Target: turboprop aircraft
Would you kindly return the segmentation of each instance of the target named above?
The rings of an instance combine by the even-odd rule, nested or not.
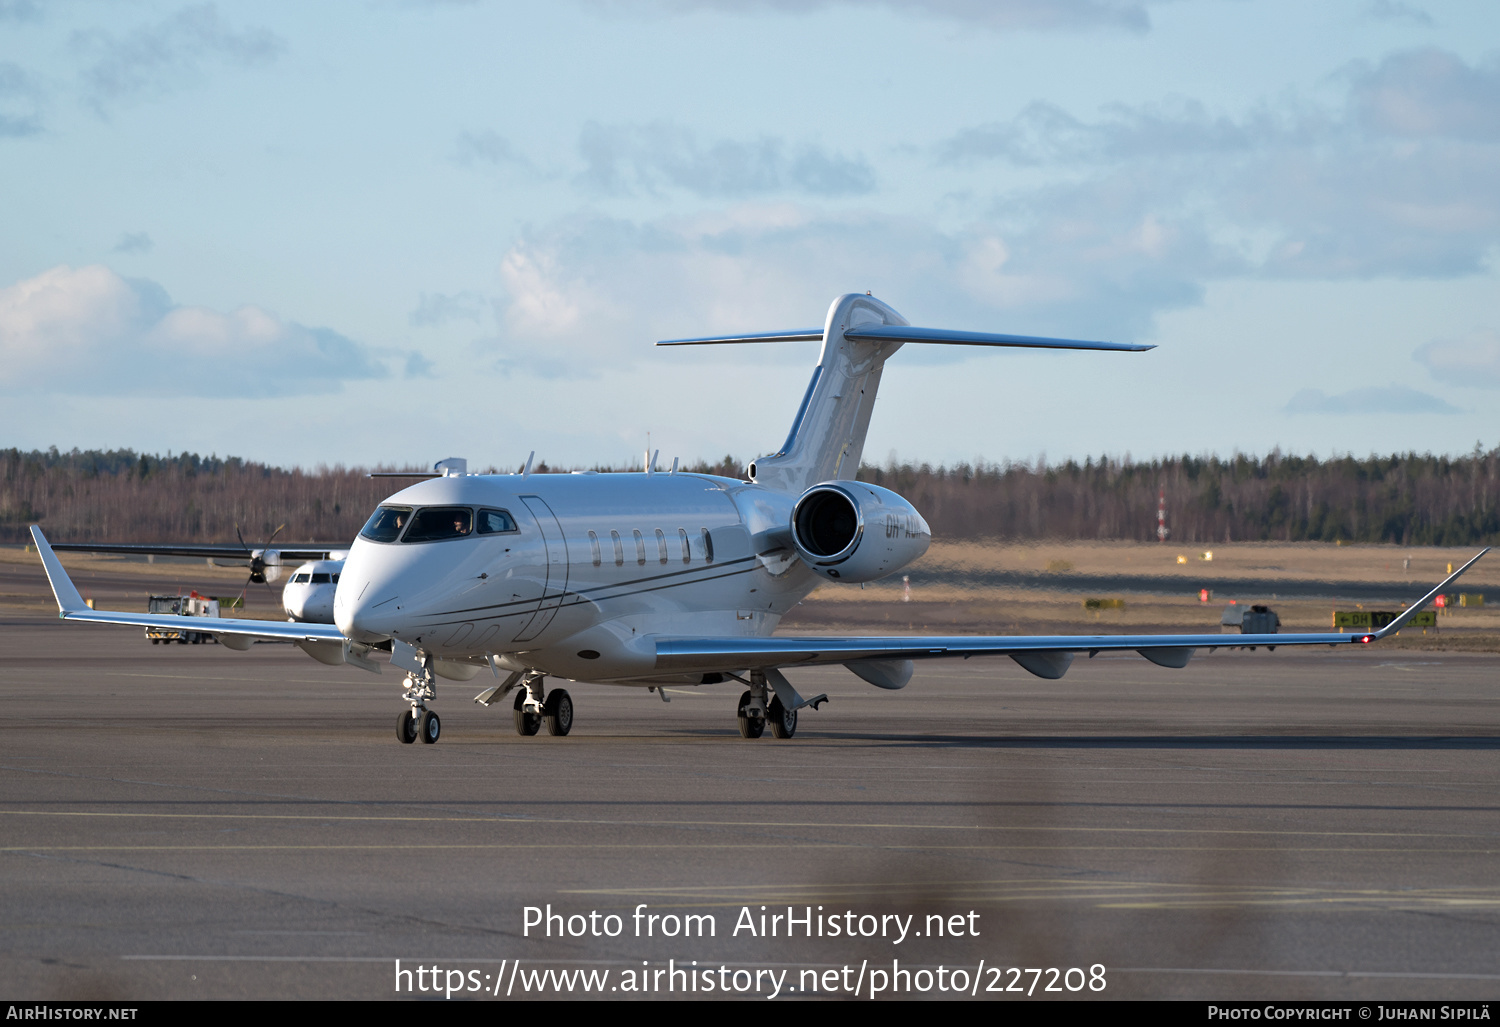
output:
[[[659,345],[821,342],[821,354],[785,442],[774,454],[751,462],[744,480],[656,468],[652,456],[641,473],[530,475],[472,475],[458,462],[382,501],[350,548],[334,598],[334,625],[224,619],[213,628],[222,644],[244,650],[260,637],[288,639],[322,662],[381,670],[371,654],[383,649],[406,674],[397,734],[402,743],[438,741],[441,729],[434,701],[438,677],[467,681],[487,666],[499,681],[474,698],[488,707],[514,691],[513,712],[518,733],[566,735],[573,725],[573,702],[565,688],[544,689],[545,678],[640,687],[741,684],[737,720],[742,736],[792,738],[802,709],[818,709],[827,696],[802,697],[783,671],[802,666],[839,663],[875,687],[899,690],[911,680],[918,660],[1003,654],[1043,679],[1061,678],[1078,652],[1133,651],[1160,667],[1184,668],[1197,650],[1226,645],[1224,635],[775,637],[779,618],[823,581],[867,582],[895,573],[928,550],[931,529],[911,503],[891,490],[854,480],[885,362],[907,343],[1127,352],[1152,346],[915,328],[882,300],[852,293],[832,302],[822,329],[674,340]],[[64,620],[203,629],[203,619],[90,610],[38,528],[31,528]],[[1235,646],[1363,645],[1394,634],[1487,551],[1483,550],[1382,630],[1366,634],[1305,633],[1234,636]]]

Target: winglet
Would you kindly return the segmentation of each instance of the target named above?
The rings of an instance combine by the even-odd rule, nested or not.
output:
[[[1486,547],[1437,585],[1427,594],[1411,606],[1387,626],[1371,634],[1371,638],[1375,640],[1381,639],[1398,631],[1408,623],[1438,595],[1483,556],[1490,551],[1490,547]]]
[[[67,574],[38,526],[32,525],[30,530],[60,610],[60,617],[65,617],[70,613],[88,609],[87,605]]]

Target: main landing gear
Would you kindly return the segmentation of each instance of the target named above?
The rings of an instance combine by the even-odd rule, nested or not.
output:
[[[815,710],[828,698],[825,694],[805,701],[777,669],[751,671],[748,683],[750,688],[741,695],[738,706],[738,727],[743,738],[760,738],[768,725],[774,737],[781,739],[791,739],[796,733],[799,708],[810,706]]]
[[[565,689],[556,688],[544,693],[544,675],[536,674],[523,679],[521,688],[517,692],[513,707],[517,733],[523,736],[535,736],[545,722],[549,735],[564,736],[570,732],[573,721],[573,706],[570,695]]]
[[[398,717],[397,730],[398,739],[404,744],[411,744],[419,738],[426,744],[432,744],[439,740],[441,729],[440,719],[436,713],[426,707],[426,700],[436,699],[436,682],[429,660],[424,659],[421,674],[408,672],[405,678],[403,700],[410,702],[410,709],[402,712]]]

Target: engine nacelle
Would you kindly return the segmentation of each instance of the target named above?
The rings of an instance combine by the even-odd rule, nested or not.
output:
[[[821,483],[805,491],[793,509],[791,527],[793,544],[804,562],[817,573],[832,580],[857,583],[874,580],[900,569],[927,552],[931,539],[930,527],[912,505],[898,494],[877,486],[851,480]]]

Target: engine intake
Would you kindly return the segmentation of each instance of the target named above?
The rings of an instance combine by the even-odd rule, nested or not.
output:
[[[805,564],[828,579],[850,582],[866,582],[892,573],[924,554],[930,543],[930,528],[906,499],[889,490],[859,482],[840,481],[817,484],[805,492],[793,509],[791,521],[792,542]]]

